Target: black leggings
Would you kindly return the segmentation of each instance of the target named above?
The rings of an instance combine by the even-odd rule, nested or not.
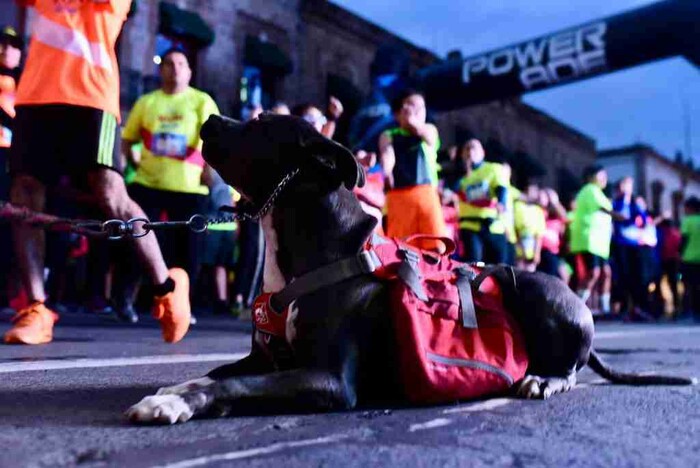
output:
[[[537,267],[537,271],[539,271],[555,277],[560,277],[560,272],[561,260],[559,256],[546,249],[542,249],[541,254],[541,259],[540,263]]]
[[[206,205],[206,197],[198,194],[184,193],[156,190],[137,184],[133,184],[127,187],[129,195],[143,210],[149,220],[158,221],[162,215],[173,221],[188,220],[193,214],[202,213]],[[190,278],[190,283],[195,284],[200,268],[200,260],[204,236],[183,228],[156,232],[159,244],[168,268],[179,267],[186,270]],[[129,300],[133,295],[141,276],[140,262],[136,258],[131,245],[126,245],[122,252],[122,260],[118,261],[119,266],[115,281],[118,298]]]
[[[478,232],[465,229],[460,229],[460,238],[463,244],[465,254],[462,260],[468,262],[484,262],[490,264],[506,263],[507,259],[507,242],[504,234],[495,234],[485,229]]]

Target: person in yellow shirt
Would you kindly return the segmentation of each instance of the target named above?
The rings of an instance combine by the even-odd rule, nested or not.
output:
[[[165,52],[161,58],[160,72],[162,83],[161,88],[139,98],[129,115],[122,133],[122,151],[127,157],[133,153],[129,150],[135,143],[143,142],[139,161],[134,161],[136,172],[128,191],[131,197],[140,204],[149,219],[186,220],[205,209],[209,190],[206,184],[210,170],[202,157],[202,141],[199,136],[200,130],[210,115],[219,113],[217,106],[209,95],[190,86],[192,72],[186,55],[179,49],[174,48]],[[200,266],[201,237],[187,230],[173,230],[159,237],[166,262],[171,267],[176,266],[185,269],[194,282]],[[127,288],[127,293],[120,295],[122,304],[117,304],[117,309],[121,316],[134,322],[134,314],[131,305],[131,288]]]
[[[506,226],[502,217],[508,202],[508,175],[501,164],[486,162],[484,149],[479,140],[471,139],[464,146],[461,155],[468,170],[466,175],[460,180],[458,193],[460,200],[459,214],[460,218],[460,237],[464,245],[465,256],[464,260],[469,262],[506,263],[507,257]]]
[[[541,260],[542,245],[542,241],[546,228],[546,218],[545,213],[542,207],[539,203],[539,190],[538,186],[534,184],[530,184],[527,189],[525,200],[516,200],[514,208],[514,224],[517,237],[517,264],[519,268],[529,271],[535,271]]]

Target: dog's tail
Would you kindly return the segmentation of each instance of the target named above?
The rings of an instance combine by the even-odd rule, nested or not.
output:
[[[615,384],[630,385],[695,385],[699,382],[696,378],[692,378],[660,375],[654,374],[645,374],[625,373],[614,370],[608,364],[604,362],[596,352],[592,349],[590,353],[588,364],[593,371],[599,375]]]

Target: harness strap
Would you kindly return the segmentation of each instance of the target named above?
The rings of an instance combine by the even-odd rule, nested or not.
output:
[[[475,305],[474,304],[471,282],[477,277],[474,272],[466,268],[458,268],[454,271],[457,275],[456,285],[458,290],[462,315],[462,324],[464,328],[470,329],[474,329],[478,328]]]
[[[405,256],[403,262],[402,260],[399,266],[397,272],[398,277],[410,288],[416,297],[422,301],[428,301],[428,297],[422,285],[420,271],[417,265],[418,259],[413,257],[410,253],[412,251],[405,250],[404,253]]]
[[[497,265],[492,265],[484,268],[474,279],[472,283],[475,290],[478,291],[481,285],[486,278],[490,276],[494,276],[494,272],[495,273],[500,270],[505,271],[508,275],[514,289],[517,290],[517,282],[514,269],[512,266],[504,264]],[[494,277],[498,280],[498,276]],[[501,286],[505,286],[502,283]]]
[[[365,250],[356,256],[343,259],[326,265],[294,279],[289,285],[271,297],[271,304],[274,310],[283,310],[296,299],[319,289],[359,276],[372,273],[382,264],[374,251]]]

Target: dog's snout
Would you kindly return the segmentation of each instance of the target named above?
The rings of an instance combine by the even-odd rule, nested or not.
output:
[[[224,116],[216,115],[211,115],[203,125],[200,132],[200,137],[205,141],[213,139],[221,136],[222,132],[226,132],[226,136],[230,137],[232,133],[239,133],[244,124],[239,121]]]

